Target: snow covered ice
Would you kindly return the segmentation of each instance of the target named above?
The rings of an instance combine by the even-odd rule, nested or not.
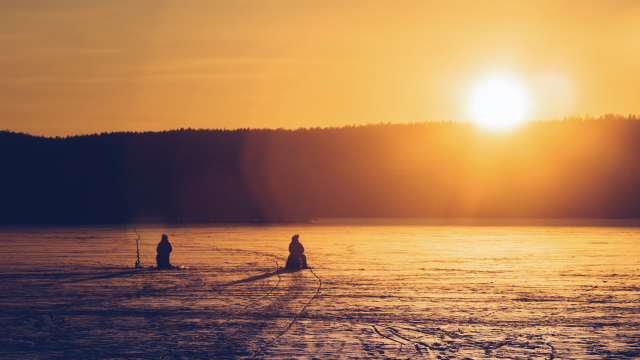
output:
[[[171,264],[189,267],[181,270],[135,269],[136,251],[133,227],[0,227],[0,357],[4,359],[95,358],[191,358],[326,359],[337,358],[462,359],[639,358],[640,342],[640,227],[454,226],[350,224],[338,223],[274,226],[136,226],[141,236],[140,249],[142,266],[155,265],[155,248],[164,232],[173,246]],[[286,260],[291,235],[299,234],[312,270],[276,271]]]

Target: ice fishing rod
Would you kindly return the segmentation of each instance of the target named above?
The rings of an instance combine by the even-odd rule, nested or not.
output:
[[[135,268],[142,268],[140,263],[139,248],[138,244],[140,239],[140,235],[137,232],[135,228],[134,227],[134,232],[138,235],[138,239],[136,239],[136,245],[137,259],[135,264]]]

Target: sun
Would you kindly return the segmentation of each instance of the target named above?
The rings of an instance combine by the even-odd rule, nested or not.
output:
[[[496,75],[484,79],[473,89],[469,103],[469,111],[475,122],[484,127],[496,130],[504,130],[509,129],[525,121],[529,110],[530,105],[529,96],[522,85],[516,80],[510,77],[501,75]]]

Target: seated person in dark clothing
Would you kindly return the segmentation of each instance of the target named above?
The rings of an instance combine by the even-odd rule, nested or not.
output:
[[[157,264],[157,268],[163,268],[165,269],[174,267],[170,263],[169,256],[172,251],[172,247],[168,240],[168,236],[163,233],[162,238],[157,247],[157,254],[156,258]]]
[[[304,249],[303,245],[299,241],[299,235],[294,235],[291,242],[289,246],[289,250],[290,254],[287,260],[285,268],[295,269],[304,268],[308,268],[307,263],[306,257],[304,254]]]

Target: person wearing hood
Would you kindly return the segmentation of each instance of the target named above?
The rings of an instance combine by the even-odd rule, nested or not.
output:
[[[290,244],[289,245],[289,250],[290,254],[287,261],[285,268],[292,268],[296,269],[301,268],[308,268],[307,263],[306,257],[304,254],[304,249],[303,245],[299,241],[299,235],[294,235]]]
[[[169,269],[174,267],[170,264],[170,260],[169,258],[172,251],[172,247],[168,240],[167,235],[163,234],[160,242],[157,247],[157,254],[156,258],[157,264],[157,268],[165,269]]]

